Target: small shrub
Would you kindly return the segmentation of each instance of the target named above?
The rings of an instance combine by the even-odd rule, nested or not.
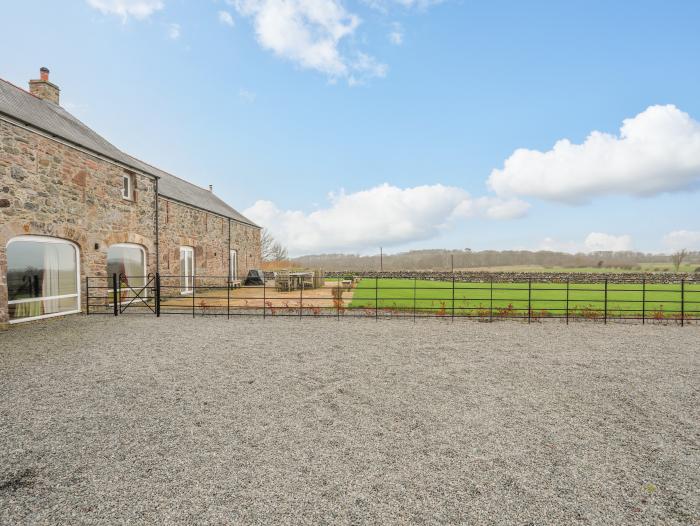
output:
[[[444,317],[446,314],[446,303],[445,301],[441,301],[440,303],[440,307],[437,311],[437,316],[442,317]]]
[[[510,303],[505,307],[496,309],[495,316],[502,318],[507,318],[513,316],[515,311],[514,307],[512,303]]]
[[[663,304],[661,304],[658,309],[652,312],[652,319],[657,320],[657,321],[664,320],[666,317],[663,307]]]

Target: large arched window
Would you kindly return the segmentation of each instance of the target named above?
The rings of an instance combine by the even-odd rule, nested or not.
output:
[[[124,243],[112,245],[108,248],[107,267],[108,276],[110,280],[113,274],[117,274],[118,285],[120,292],[121,301],[125,301],[137,295],[141,298],[145,300],[147,290],[143,290],[146,283],[146,267],[145,250],[140,245]]]
[[[79,250],[76,245],[68,241],[56,238],[39,236],[20,236],[9,240],[7,247],[7,270],[8,300],[10,323],[80,312]]]

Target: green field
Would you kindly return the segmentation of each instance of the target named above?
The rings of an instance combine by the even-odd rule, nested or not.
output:
[[[451,316],[454,308],[455,316],[509,317],[528,316],[528,308],[534,317],[567,316],[567,296],[566,283],[532,283],[529,291],[527,282],[517,283],[494,283],[492,291],[490,283],[476,282],[471,283],[457,282],[453,282],[404,279],[382,279],[364,278],[357,285],[349,308],[354,309],[379,309],[411,312],[415,309],[417,313]],[[645,317],[651,319],[680,318],[683,297],[683,308],[686,318],[700,318],[700,283],[686,283],[682,294],[680,284],[648,284],[643,287],[642,283],[609,283],[607,291],[607,314],[608,318],[623,317]],[[605,283],[583,284],[572,284],[568,291],[568,312],[571,317],[603,318],[606,311]]]

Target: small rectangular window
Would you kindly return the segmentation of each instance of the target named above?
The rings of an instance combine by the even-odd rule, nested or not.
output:
[[[133,200],[133,176],[129,174],[123,175],[122,190],[122,198],[129,200]]]

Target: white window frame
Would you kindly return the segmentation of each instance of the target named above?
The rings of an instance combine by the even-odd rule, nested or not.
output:
[[[182,257],[183,253],[187,253],[191,254],[191,263],[192,267],[189,274],[186,272],[187,268],[180,268],[180,277],[183,278],[184,276],[185,284],[184,288],[182,288],[180,293],[184,295],[193,293],[193,289],[195,276],[195,258],[194,247],[188,246],[180,246],[180,262],[184,258]],[[186,257],[184,261],[187,261]]]
[[[238,251],[235,249],[230,249],[229,260],[229,276],[230,281],[238,279],[237,273],[238,269],[238,257],[237,259]]]
[[[128,173],[124,173],[122,179],[122,189],[121,187],[122,198],[126,200],[133,201],[133,175]],[[128,189],[125,193],[124,189],[125,183],[126,181]]]
[[[108,250],[114,247],[119,247],[138,248],[141,252],[143,256],[143,271],[142,275],[145,283],[147,282],[147,269],[146,252],[143,246],[133,243],[116,243],[118,244],[109,245]],[[145,301],[148,297],[148,288],[145,288],[140,295],[140,301]],[[121,299],[121,283],[119,280],[119,275],[117,275],[118,291],[119,296]],[[120,298],[119,304],[130,303],[135,298],[128,298],[122,302]],[[107,277],[111,280],[111,275]],[[108,304],[113,306],[113,303]]]
[[[77,244],[71,241],[59,238],[45,236],[25,235],[12,238],[8,241],[6,247],[15,242],[20,241],[27,241],[45,243],[67,244],[73,246],[75,251],[76,263],[76,293],[55,296],[34,298],[28,298],[17,300],[8,300],[8,305],[40,301],[55,300],[75,297],[77,309],[73,310],[17,319],[10,319],[8,323],[13,324],[73,314],[81,312],[81,305],[80,301],[81,295],[80,264],[80,250]]]

